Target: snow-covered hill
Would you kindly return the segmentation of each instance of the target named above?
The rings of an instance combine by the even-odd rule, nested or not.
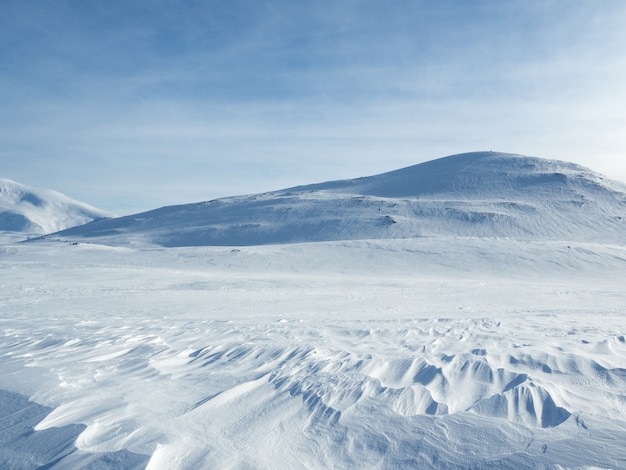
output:
[[[61,236],[76,239],[85,238],[112,245],[146,243],[167,246],[248,245],[321,241],[410,238],[429,236],[468,236],[509,237],[523,239],[621,242],[626,239],[626,186],[608,179],[590,170],[571,163],[493,152],[474,152],[447,157],[375,176],[296,187],[267,193],[226,198],[201,203],[166,207],[132,216],[98,221],[62,232]]]
[[[0,232],[17,232],[29,234],[41,234],[54,232],[78,225],[84,224],[90,221],[110,216],[110,214],[81,202],[72,199],[58,192],[49,189],[32,187],[21,184],[8,179],[0,178]]]

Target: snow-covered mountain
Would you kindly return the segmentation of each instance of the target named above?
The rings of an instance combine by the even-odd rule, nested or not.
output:
[[[48,189],[31,187],[8,179],[0,178],[0,231],[21,232],[30,234],[49,233],[61,230],[105,217],[111,217],[108,213],[81,202],[72,199],[58,192]]]
[[[477,468],[626,468],[626,336],[626,290],[625,186],[573,164],[495,153],[474,153],[454,156],[380,175],[161,209],[124,218],[97,221],[30,243],[0,244],[0,469],[121,468],[129,469],[268,468],[460,469]],[[241,247],[206,246],[160,249],[143,244],[249,244]],[[92,240],[97,243],[61,243],[57,241]],[[319,243],[276,243],[327,240]]]
[[[526,239],[619,242],[626,240],[626,186],[608,179],[586,168],[570,163],[496,152],[476,152],[452,156],[374,176],[302,186],[260,194],[225,198],[201,203],[165,207],[144,213],[114,219],[100,220],[61,232],[64,237],[87,238],[108,244],[148,243],[167,246],[245,245],[344,240],[411,238],[429,236],[474,236],[507,237]]]

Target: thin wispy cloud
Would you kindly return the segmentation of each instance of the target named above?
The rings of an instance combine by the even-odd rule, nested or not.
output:
[[[626,73],[626,4],[614,0],[595,4],[579,2],[342,1],[336,2],[133,2],[77,3],[62,0],[42,2],[3,2],[0,24],[0,155],[3,176],[56,189],[105,209],[126,212],[244,192],[261,191],[322,180],[367,175],[463,151],[494,149],[575,161],[626,181],[623,134]]]

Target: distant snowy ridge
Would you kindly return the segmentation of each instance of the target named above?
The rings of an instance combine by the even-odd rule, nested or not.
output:
[[[32,187],[4,178],[0,178],[0,231],[21,232],[32,234],[42,234],[54,232],[106,217],[110,217],[109,213],[95,208],[89,205],[72,199],[58,192],[49,189]]]
[[[622,244],[626,239],[626,186],[580,166],[570,163],[496,152],[474,152],[447,157],[374,176],[302,186],[260,194],[225,198],[201,203],[165,207],[136,215],[95,222],[61,232],[60,236],[115,245],[140,244],[144,243],[165,246],[250,245],[347,240],[411,238],[436,236],[507,237],[521,239],[586,241]]]

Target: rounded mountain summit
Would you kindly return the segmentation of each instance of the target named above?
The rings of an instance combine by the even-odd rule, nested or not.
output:
[[[373,176],[301,186],[259,194],[229,197],[206,202],[166,207],[126,217],[100,220],[60,232],[54,235],[68,239],[115,245],[206,246],[232,246],[349,240],[431,237],[504,237],[524,239],[623,243],[626,239],[626,186],[573,163],[495,152],[474,152],[451,156]]]

